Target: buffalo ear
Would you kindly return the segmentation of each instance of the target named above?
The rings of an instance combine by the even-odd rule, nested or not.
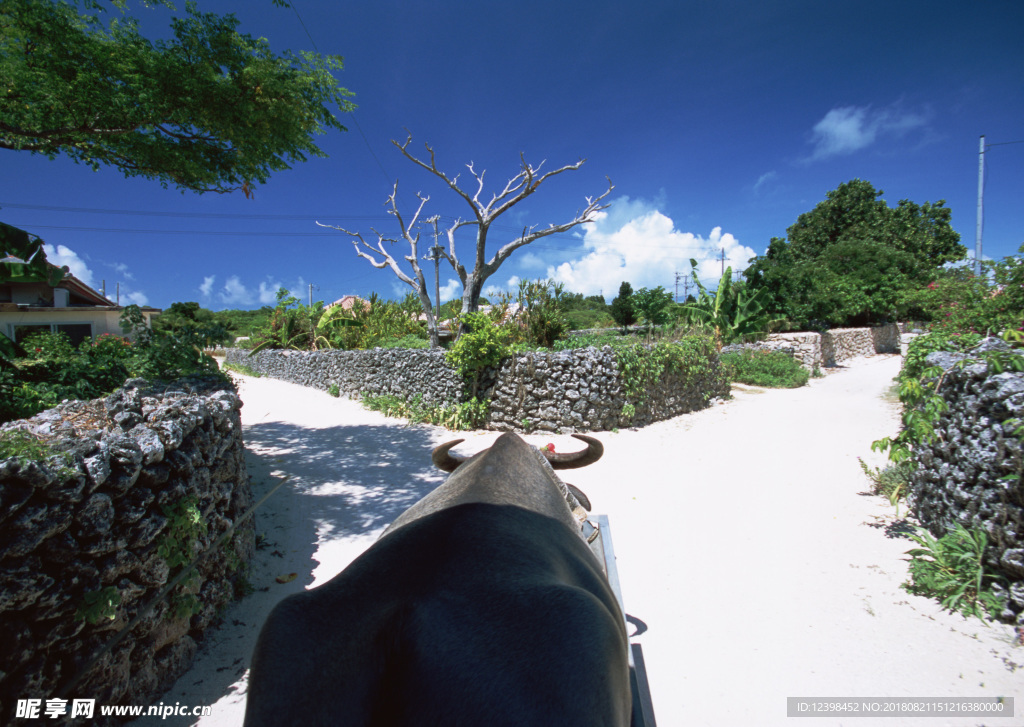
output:
[[[591,512],[592,508],[591,504],[587,496],[578,488],[576,486],[569,483],[565,483],[567,487],[572,494],[578,501],[583,508],[588,512]]]

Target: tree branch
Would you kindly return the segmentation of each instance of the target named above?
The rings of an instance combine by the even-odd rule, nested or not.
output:
[[[615,187],[608,177],[608,188],[603,194],[596,198],[586,197],[587,206],[582,212],[578,212],[576,216],[572,221],[557,225],[553,224],[544,230],[526,229],[519,239],[510,242],[501,247],[486,265],[488,269],[496,270],[514,251],[537,240],[547,236],[567,231],[578,225],[593,221],[593,215],[602,210],[606,209],[611,205],[599,203],[606,198]],[[577,164],[547,173],[534,184],[534,189],[547,177],[573,167],[578,168]]]

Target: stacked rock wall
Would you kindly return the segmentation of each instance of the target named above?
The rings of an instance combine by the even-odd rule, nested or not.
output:
[[[629,402],[611,346],[556,352],[530,352],[512,356],[481,376],[479,394],[490,401],[487,427],[505,431],[541,431],[562,432],[611,430],[620,427],[646,424],[705,407],[711,399],[728,395],[729,387],[716,356],[710,362],[710,374],[693,382],[682,375],[666,374],[639,402]],[[442,350],[375,349],[371,351],[312,352],[264,351],[251,357],[243,350],[229,350],[226,361],[247,366],[258,373],[325,390],[336,384],[343,395],[358,396],[361,392],[393,394],[407,400],[420,393],[424,404],[452,406],[466,400],[466,388],[456,371],[447,364]],[[633,404],[636,412],[631,416],[622,415],[625,404]]]
[[[118,634],[181,568],[168,565],[168,550],[201,554],[250,507],[252,496],[246,472],[237,392],[222,380],[196,380],[172,385],[150,386],[141,380],[131,381],[106,399],[67,403],[38,415],[0,427],[0,436],[9,441],[30,437],[54,454],[42,460],[21,456],[0,461],[0,705],[7,724],[17,699],[54,699],[65,683],[82,673],[73,695],[97,699],[96,704],[143,704],[162,693],[190,665],[199,636],[231,598],[255,547],[250,519],[214,554],[202,560],[185,591],[173,591],[142,617],[117,645],[93,664],[92,657]],[[176,520],[186,502],[205,525],[195,538],[174,540]]]
[[[880,353],[898,353],[900,349],[900,327],[897,323],[872,328],[833,329],[823,333],[807,332],[769,334],[767,340],[754,343],[730,346],[722,351],[738,351],[747,348],[784,352],[792,356],[809,372],[817,368],[833,367],[848,359]]]
[[[446,364],[444,351],[435,349],[377,349],[372,350],[342,351],[337,350],[312,352],[283,350],[264,350],[250,357],[247,350],[227,349],[226,362],[245,366],[264,375],[309,387],[325,390],[337,385],[340,394],[354,398],[365,392],[376,395],[389,394],[405,397],[412,392],[421,394],[425,405],[449,405],[461,400],[464,384],[456,371]]]
[[[911,480],[908,501],[917,519],[937,537],[949,532],[958,523],[969,529],[980,528],[987,532],[986,566],[1007,578],[1001,586],[1009,600],[1003,618],[1024,626],[1024,446],[1016,432],[1024,416],[1024,372],[992,373],[983,362],[962,369],[950,368],[968,355],[940,352],[927,356],[927,363],[947,370],[939,390],[949,407],[936,424],[936,438],[933,443],[915,445],[914,452],[917,466]],[[1006,348],[1000,339],[988,339],[968,357],[976,357],[983,350]]]

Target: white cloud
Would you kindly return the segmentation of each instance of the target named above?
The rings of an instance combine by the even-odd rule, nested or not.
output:
[[[461,298],[463,289],[461,283],[456,279],[449,279],[440,289],[440,297],[442,303],[452,300],[456,298]]]
[[[275,304],[278,290],[283,286],[279,283],[266,281],[259,284],[257,296],[259,303],[263,305]],[[289,296],[301,299],[300,295],[290,290],[288,292]],[[299,287],[301,289],[301,278]]]
[[[90,287],[95,288],[94,275],[84,261],[72,250],[63,245],[44,244],[43,246],[48,262],[59,267],[67,266],[72,274],[77,278]]]
[[[115,263],[109,265],[123,276],[126,280],[134,280],[134,275],[130,273],[127,265],[123,263]]]
[[[723,233],[721,227],[715,227],[706,238],[696,234],[677,230],[672,220],[650,203],[625,198],[614,202],[610,211],[598,213],[594,223],[587,225],[584,234],[584,255],[548,268],[547,276],[565,284],[568,290],[586,295],[602,294],[609,300],[616,295],[622,281],[628,281],[635,290],[660,286],[674,292],[675,273],[691,274],[690,258],[696,259],[702,283],[711,288],[716,287],[722,265],[720,255],[724,249],[724,265],[737,272],[747,268],[748,260],[756,254],[751,248],[743,245],[730,233]]]
[[[753,187],[755,194],[759,193],[765,185],[774,180],[778,177],[777,173],[773,170],[761,175]]]
[[[853,153],[872,145],[882,136],[899,137],[910,131],[927,125],[929,116],[925,113],[905,111],[898,103],[875,111],[870,106],[860,107],[852,106],[833,108],[813,128],[810,140],[814,147],[810,157],[804,161],[815,161]]]
[[[255,297],[251,291],[242,283],[239,277],[236,275],[228,278],[218,296],[220,302],[230,305],[252,305],[255,301]]]
[[[59,267],[67,266],[72,274],[86,285],[98,291],[105,281],[97,280],[94,274],[88,266],[75,251],[63,245],[44,244],[44,249],[48,262]],[[125,280],[134,280],[134,276],[128,271],[128,266],[123,263],[102,263],[116,270],[124,278],[119,282],[115,280],[106,285],[106,294],[108,298],[122,305],[134,305],[145,306],[149,304],[148,296],[142,291],[131,289],[125,284]]]
[[[146,306],[150,303],[148,298],[142,291],[134,291],[126,289],[122,284],[119,296],[121,306],[134,304],[140,306]]]
[[[307,303],[309,291],[308,286],[301,277],[294,285],[289,288],[274,280],[269,277],[254,287],[246,285],[237,274],[228,277],[221,289],[216,292],[216,298],[219,303],[230,306],[272,305],[276,303],[277,292],[280,288],[285,287],[289,296],[293,296],[303,303]],[[216,276],[205,276],[200,289],[204,296],[213,295]]]
[[[526,270],[545,270],[548,264],[540,256],[530,251],[526,251],[516,256],[516,263],[519,268]]]

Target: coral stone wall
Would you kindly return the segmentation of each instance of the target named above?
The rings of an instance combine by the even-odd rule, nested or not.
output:
[[[42,462],[19,457],[0,461],[0,708],[8,724],[17,699],[55,699],[61,686],[85,669],[73,696],[93,698],[100,704],[146,704],[165,690],[188,667],[196,649],[196,639],[230,599],[255,546],[251,521],[239,527],[219,551],[202,561],[190,589],[193,599],[182,605],[175,590],[147,613],[112,650],[90,665],[94,654],[117,635],[176,574],[165,557],[173,523],[167,509],[186,501],[194,502],[207,531],[182,547],[200,554],[251,506],[251,491],[246,472],[239,410],[242,404],[230,383],[207,379],[156,387],[136,379],[105,399],[67,403],[38,415],[0,427],[0,436],[11,437],[14,429],[27,433],[57,453]],[[89,601],[100,593],[116,594],[117,603]]]
[[[930,444],[914,445],[914,458],[918,465],[912,476],[908,501],[918,519],[938,538],[959,523],[968,529],[983,528],[988,538],[987,565],[1007,578],[1001,587],[1009,601],[1003,619],[1024,625],[1024,445],[1015,433],[1024,415],[1024,372],[993,373],[982,363],[948,371],[955,363],[969,357],[962,354],[939,352],[927,356],[927,363],[948,370],[939,389],[949,408],[936,425],[936,439]],[[972,355],[987,349],[1008,348],[1000,339],[987,339]]]
[[[736,351],[749,348],[784,352],[794,357],[807,370],[835,366],[848,359],[880,353],[900,353],[900,325],[889,324],[873,328],[832,329],[823,333],[803,332],[771,334],[766,341],[726,347],[723,351]]]
[[[482,374],[478,393],[490,401],[488,427],[506,431],[549,431],[554,432],[599,431],[648,423],[706,407],[711,399],[728,395],[729,387],[716,356],[709,361],[710,372],[696,381],[677,374],[665,374],[640,402],[628,402],[613,350],[609,346],[558,352],[529,352],[508,357],[496,368]],[[446,361],[442,350],[375,349],[371,351],[337,351],[317,352],[263,351],[250,358],[245,350],[228,350],[226,362],[241,364],[263,374],[324,390],[335,384],[341,393],[354,397],[363,392],[393,394],[407,400],[420,393],[425,404],[451,406],[466,400],[465,384]],[[624,405],[634,404],[635,415],[623,416]]]
[[[355,398],[365,391],[374,395],[389,394],[405,397],[411,392],[422,394],[424,404],[453,404],[461,400],[464,384],[457,372],[446,363],[444,351],[436,349],[379,349],[343,351],[337,350],[309,352],[286,350],[264,350],[250,357],[248,350],[226,349],[226,362],[245,366],[264,375],[309,387],[325,390],[337,385],[340,394]]]

